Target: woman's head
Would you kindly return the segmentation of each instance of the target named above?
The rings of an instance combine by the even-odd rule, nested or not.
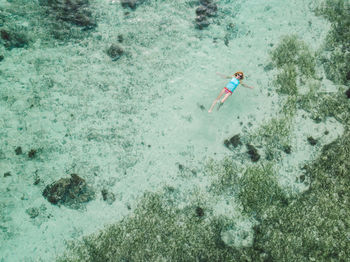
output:
[[[243,72],[237,72],[233,75],[236,77],[239,76],[241,80],[244,79],[244,75]]]

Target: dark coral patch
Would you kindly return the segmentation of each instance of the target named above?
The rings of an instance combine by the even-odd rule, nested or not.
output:
[[[227,148],[232,149],[237,147],[243,143],[240,140],[240,136],[241,135],[237,134],[233,136],[229,139],[224,140],[224,144]]]
[[[16,155],[21,155],[22,153],[22,149],[20,146],[16,148],[15,151]]]
[[[203,208],[202,208],[199,206],[197,206],[195,211],[197,216],[199,217],[203,217],[204,216],[204,212]]]
[[[345,93],[345,95],[348,96],[346,97],[350,99],[350,87]]]
[[[9,50],[13,49],[14,48],[22,48],[28,45],[29,42],[27,37],[25,34],[13,31],[11,31],[8,29],[2,29],[1,28],[0,33],[1,40],[4,46]]]
[[[309,144],[313,146],[317,144],[318,141],[311,136],[307,138],[307,140],[309,143]]]
[[[72,208],[76,208],[76,209],[80,207],[82,203],[86,203],[94,198],[94,193],[91,188],[87,185],[86,181],[80,177],[76,174],[71,174],[71,178],[62,178],[55,182],[47,186],[46,187],[43,192],[43,196],[51,203],[57,205],[64,205]]]
[[[117,60],[124,54],[124,50],[118,45],[117,44],[113,44],[108,48],[107,52],[108,56],[110,56],[111,57],[113,61]]]
[[[248,152],[247,152],[249,155],[252,161],[253,162],[257,162],[260,158],[260,156],[257,150],[254,146],[250,144],[246,144],[246,146],[248,150]]]

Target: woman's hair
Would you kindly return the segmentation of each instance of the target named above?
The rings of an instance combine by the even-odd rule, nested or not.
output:
[[[234,74],[235,78],[238,74],[242,75],[241,80],[245,79],[244,78],[244,76],[243,72],[237,72]]]

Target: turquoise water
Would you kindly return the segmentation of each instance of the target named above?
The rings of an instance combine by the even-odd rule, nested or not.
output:
[[[314,14],[313,9],[317,3],[311,0],[280,1],[230,0],[215,1],[218,7],[216,16],[208,18],[211,25],[200,31],[195,25],[196,9],[200,5],[198,1],[183,0],[173,1],[149,0],[139,4],[134,10],[122,7],[120,1],[104,0],[91,2],[86,7],[98,26],[84,30],[71,22],[58,20],[59,11],[45,4],[51,1],[1,1],[0,3],[1,32],[22,32],[28,40],[24,47],[9,48],[6,35],[2,33],[0,52],[5,57],[0,63],[0,121],[1,133],[0,164],[1,168],[0,213],[0,261],[52,261],[66,250],[66,241],[77,240],[132,215],[141,197],[147,192],[157,192],[165,186],[171,186],[180,192],[173,206],[183,207],[192,200],[195,191],[213,211],[212,216],[222,216],[235,221],[236,228],[221,233],[222,240],[229,246],[250,247],[253,242],[253,227],[260,222],[254,217],[244,213],[244,204],[236,197],[218,194],[214,198],[211,191],[212,179],[206,170],[209,162],[219,166],[214,169],[220,172],[220,163],[227,157],[239,168],[242,176],[251,163],[244,146],[234,151],[227,150],[223,141],[239,133],[244,143],[254,142],[263,159],[268,158],[264,149],[267,145],[259,134],[262,127],[284,112],[282,106],[287,98],[276,91],[275,79],[280,69],[271,66],[271,53],[285,35],[295,35],[314,52],[322,49],[331,26],[327,20]],[[317,124],[309,113],[298,109],[290,119],[287,140],[293,149],[292,154],[283,155],[273,166],[280,188],[294,197],[309,189],[310,183],[298,180],[301,166],[314,160],[320,155],[322,146],[328,144],[342,136],[345,127],[338,119],[331,117]],[[77,209],[51,204],[41,195],[46,186],[73,173],[79,174],[95,192],[95,198]],[[219,111],[207,112],[212,102],[227,82],[215,73],[230,75],[237,71],[244,71],[247,83],[255,89],[239,87]],[[317,77],[296,83],[300,94],[307,93],[310,86],[317,85],[320,93],[336,93],[340,87],[326,78],[322,65],[316,64]],[[108,54],[108,48],[115,43],[124,50],[119,59],[112,59]],[[104,189],[113,194],[111,202],[104,201],[101,193]],[[311,135],[318,138],[318,146],[312,146],[305,138]],[[21,155],[14,152],[19,146],[22,150]],[[34,157],[30,157],[30,150],[36,150]],[[242,240],[241,234],[249,235]]]

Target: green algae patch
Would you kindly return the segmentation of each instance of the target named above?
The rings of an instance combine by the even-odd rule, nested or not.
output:
[[[328,117],[333,117],[345,126],[344,134],[334,142],[324,146],[320,156],[310,164],[305,165],[303,169],[311,184],[309,190],[293,199],[283,199],[283,195],[278,198],[282,200],[269,203],[262,201],[261,207],[259,203],[260,199],[252,194],[240,195],[240,200],[243,204],[245,210],[263,214],[259,218],[260,224],[255,227],[254,245],[249,251],[249,256],[252,261],[347,261],[350,256],[349,228],[350,224],[349,216],[350,212],[349,204],[350,198],[350,165],[348,160],[350,156],[350,104],[342,88],[334,94],[318,92],[320,82],[315,79],[314,65],[317,58],[322,62],[328,78],[336,83],[346,84],[345,74],[349,71],[349,57],[340,51],[348,47],[349,41],[345,27],[349,22],[349,5],[344,1],[327,1],[318,11],[332,22],[332,29],[327,38],[326,48],[330,54],[326,57],[311,57],[311,53],[293,36],[284,38],[281,43],[272,53],[272,59],[276,67],[281,70],[275,82],[279,94],[288,95],[289,102],[284,104],[283,115],[281,119],[291,119],[292,113],[289,118],[285,114],[290,107],[295,113],[295,106],[309,113],[314,120],[321,121]],[[295,91],[294,87],[298,81],[303,82],[294,72],[303,71],[305,77],[308,81],[308,91],[304,94]],[[259,182],[260,176],[264,171],[254,170],[254,184],[263,189],[269,184],[265,181]],[[287,135],[271,141],[267,144],[274,144]],[[265,130],[272,130],[273,123],[278,120],[274,120]],[[270,180],[273,189],[275,183]],[[339,32],[342,38],[334,32]],[[274,190],[268,194],[274,195]],[[248,172],[247,179],[251,179]],[[248,182],[246,189],[250,188]],[[282,89],[285,82],[286,88]],[[278,196],[277,190],[274,196]]]
[[[239,182],[240,186],[238,197],[242,204],[246,213],[256,215],[259,219],[264,213],[267,208],[280,202],[284,203],[286,199],[282,190],[279,186],[276,179],[275,174],[272,169],[273,165],[267,163],[259,167],[249,167],[245,172],[241,178]]]
[[[315,11],[316,15],[322,16],[331,22],[331,29],[328,34],[325,45],[325,53],[322,58],[323,65],[327,74],[327,78],[338,84],[347,84],[349,80],[347,77],[350,71],[350,5],[348,0],[325,0]]]
[[[315,162],[307,167],[307,175],[311,177],[311,188],[308,192],[301,195],[298,199],[291,201],[289,205],[285,206],[276,206],[267,212],[263,221],[256,229],[255,241],[254,245],[255,249],[262,250],[270,256],[275,261],[345,261],[350,255],[350,243],[348,240],[348,230],[350,223],[349,217],[350,213],[349,205],[350,195],[348,188],[350,187],[350,165],[348,160],[350,156],[350,134],[348,130],[343,137],[332,143],[324,147],[322,154]]]
[[[349,122],[350,103],[347,98],[343,93],[341,88],[340,91],[336,93],[332,94],[323,93],[309,93],[298,98],[298,106],[302,109],[311,114],[311,118],[317,120],[317,119],[322,120],[328,117],[333,117],[341,123],[345,124]]]
[[[274,205],[284,204],[288,201],[286,195],[277,183],[276,174],[274,170],[274,165],[272,162],[264,161],[258,165],[256,164],[245,167],[238,168],[233,162],[233,161],[228,158],[218,164],[211,164],[208,170],[214,178],[211,184],[210,191],[216,194],[229,194],[237,198],[243,207],[243,210],[246,215],[255,217],[259,220],[270,207]]]
[[[290,67],[294,67],[303,77],[314,77],[315,73],[315,57],[309,48],[303,41],[298,39],[296,35],[289,35],[282,38],[281,41],[275,49],[271,53],[271,58],[275,67],[278,69],[285,69],[286,65],[289,71],[291,71]]]
[[[293,119],[296,109],[296,102],[294,97],[288,98],[282,108],[283,108],[282,112],[286,111],[286,114],[281,114],[272,119],[265,123],[254,132],[248,136],[248,140],[258,145],[263,145],[263,150],[265,153],[265,159],[269,161],[279,161],[282,156],[282,152],[286,148],[290,147],[291,127]]]
[[[280,94],[293,95],[297,95],[298,91],[296,81],[297,72],[296,71],[295,66],[291,65],[287,65],[282,68],[282,72],[278,74],[274,84],[278,87],[277,92]]]
[[[302,83],[306,79],[315,77],[315,66],[316,64],[315,55],[302,40],[300,40],[294,35],[288,35],[283,37],[278,45],[271,53],[271,57],[273,66],[280,70],[280,71],[275,80],[274,79],[274,84],[277,88],[277,93],[282,95],[295,96],[299,94],[298,90],[297,79]]]
[[[295,35],[291,35],[293,36],[285,36],[281,41],[277,47],[272,51],[271,56],[275,66],[278,68],[282,68],[285,64],[292,65],[296,65],[297,61],[297,58],[299,53],[302,48],[302,44]]]
[[[97,234],[86,237],[79,243],[71,243],[65,256],[61,257],[58,261],[163,261],[233,261],[235,254],[234,249],[227,247],[221,239],[221,230],[228,222],[220,218],[206,219],[209,213],[202,211],[206,208],[202,205],[199,209],[198,204],[190,205],[183,209],[180,209],[168,204],[168,197],[166,193],[146,193],[131,216],[105,229]]]

